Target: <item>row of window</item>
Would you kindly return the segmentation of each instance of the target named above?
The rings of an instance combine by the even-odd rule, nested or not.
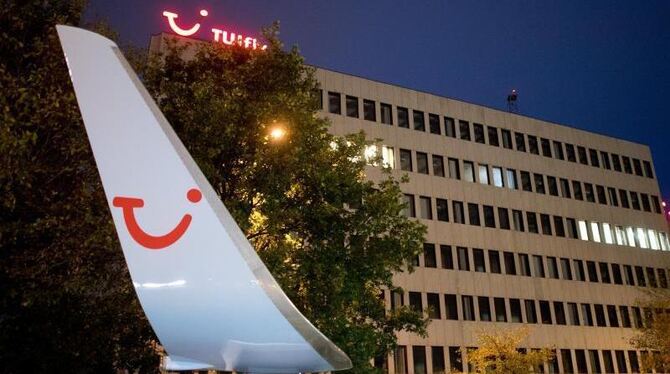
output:
[[[423,263],[418,255],[414,260],[413,266],[422,266],[428,268],[438,268],[438,263],[441,269],[479,272],[556,279],[569,280],[641,287],[668,288],[669,284],[666,269],[660,268],[646,267],[568,258],[562,258],[504,251],[469,248],[460,246],[442,245],[437,246],[431,243],[424,243]]]
[[[428,121],[428,129],[430,133],[469,141],[473,140],[478,143],[509,149],[582,164],[649,178],[654,178],[651,162],[634,158],[558,141],[526,134],[496,127],[473,123],[459,119],[457,127],[455,118],[429,113],[427,117]],[[426,117],[423,111],[413,110],[411,118],[407,108],[396,106],[396,117],[398,126],[402,128],[410,128],[410,117],[413,129],[426,132]],[[360,118],[359,97],[345,95],[345,115],[354,118]],[[342,95],[337,92],[328,92],[328,112],[335,114],[342,114]],[[363,99],[363,120],[377,122],[377,104],[374,100]],[[380,120],[382,124],[393,125],[392,104],[380,103]],[[321,99],[320,103],[323,110],[323,95],[320,90]]]
[[[416,163],[413,162],[412,151],[405,149],[399,149],[399,164],[400,170],[424,174],[438,176],[498,187],[550,195],[559,197],[568,198],[611,206],[641,210],[663,214],[661,203],[658,196],[619,189],[594,184],[547,175],[520,170],[495,166],[463,160],[461,169],[461,160],[454,158],[447,158],[446,171],[443,155],[430,155],[431,167],[429,165],[429,154],[420,151],[415,152]],[[385,147],[382,157],[385,164],[393,165],[393,161],[387,157],[393,148]]]
[[[640,364],[649,353],[648,351],[622,350],[560,349],[554,351],[554,357],[548,362],[543,363],[534,369],[535,373],[623,373],[640,373]],[[476,347],[464,347],[448,346],[446,352],[443,346],[409,346],[398,345],[393,354],[393,372],[397,374],[428,374],[428,364],[433,374],[440,374],[451,372],[474,372],[472,366],[468,363],[464,366],[464,359],[467,359],[468,353],[476,349]],[[388,360],[384,357],[375,359],[374,364],[385,373],[389,373]],[[408,348],[411,348],[412,364],[408,362]],[[662,368],[657,368],[656,372],[667,372]],[[523,352],[527,352],[527,348],[519,348]],[[537,347],[530,350],[539,350]]]
[[[451,200],[451,215],[447,199],[435,198],[435,215],[433,209],[432,198],[427,196],[418,196],[418,218],[432,220],[434,216],[438,221],[449,222],[509,230],[562,237],[615,245],[637,247],[645,249],[670,250],[670,244],[666,233],[644,228],[616,225],[591,221],[579,220],[546,214],[486,205],[481,205],[481,215],[479,204]],[[417,209],[414,194],[404,194],[405,209],[404,214],[409,217],[417,217]],[[512,214],[510,219],[510,209]]]
[[[426,312],[429,318],[436,320],[472,321],[485,322],[517,323],[573,326],[625,328],[639,328],[652,325],[655,315],[670,314],[670,310],[642,308],[636,306],[592,304],[586,303],[511,298],[449,294],[427,293],[408,291],[407,295],[409,306],[413,309]],[[394,309],[406,305],[403,292],[396,290],[390,293],[390,307]]]

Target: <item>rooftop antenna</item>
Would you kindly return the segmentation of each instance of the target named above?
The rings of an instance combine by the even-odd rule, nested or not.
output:
[[[511,113],[518,113],[518,109],[517,100],[518,97],[516,89],[512,89],[510,93],[508,94],[507,99],[508,111]]]

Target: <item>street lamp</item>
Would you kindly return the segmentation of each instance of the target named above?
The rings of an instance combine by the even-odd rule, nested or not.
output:
[[[272,141],[281,141],[286,135],[286,131],[283,127],[276,125],[278,126],[275,126],[270,129],[269,136]]]

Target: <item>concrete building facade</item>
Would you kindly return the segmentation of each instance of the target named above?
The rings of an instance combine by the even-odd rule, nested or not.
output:
[[[332,133],[340,135],[364,130],[369,139],[383,139],[376,149],[396,175],[409,174],[410,182],[402,186],[409,207],[407,213],[429,227],[423,254],[416,261],[416,272],[398,274],[395,279],[403,294],[384,294],[389,308],[405,304],[429,310],[431,321],[426,338],[402,332],[398,337],[400,345],[394,354],[375,362],[390,373],[438,373],[468,370],[467,349],[476,346],[478,332],[525,327],[530,331],[525,348],[555,347],[557,359],[541,368],[548,373],[638,372],[642,355],[628,343],[636,327],[648,323],[649,312],[635,305],[645,287],[667,287],[670,256],[666,221],[650,151],[647,146],[498,110],[319,68],[316,75],[322,86],[322,113],[332,121]],[[369,168],[369,176],[373,180],[381,176],[378,168]]]

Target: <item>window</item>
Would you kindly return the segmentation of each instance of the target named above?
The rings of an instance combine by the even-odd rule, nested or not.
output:
[[[571,218],[566,218],[566,222],[568,231],[568,237],[574,239],[578,239],[577,228],[577,227],[575,219]]]
[[[482,184],[488,185],[489,183],[489,179],[488,166],[484,164],[479,164],[478,167],[478,175],[479,183]]]
[[[488,137],[489,145],[498,147],[499,145],[499,141],[497,128],[489,126],[487,126]]]
[[[564,155],[563,150],[562,143],[557,141],[553,141],[554,154],[556,158],[560,160],[564,160]]]
[[[510,307],[511,322],[520,323],[523,321],[522,318],[521,306],[520,301],[519,299],[509,299]]]
[[[611,205],[616,206],[614,207],[618,206],[618,199],[616,191],[617,190],[611,187],[608,187],[607,189],[609,197],[609,199],[611,203]]]
[[[430,203],[430,197],[426,196],[419,196],[419,206],[421,214],[421,218],[424,219],[433,219],[433,208]]]
[[[449,352],[450,370],[453,372],[462,372],[463,370],[462,358],[461,354],[460,347],[456,347],[450,346],[449,348]]]
[[[589,350],[589,360],[592,372],[593,373],[601,373],[601,367],[600,362],[599,355],[597,350]]]
[[[557,326],[558,325],[567,325],[565,313],[564,306],[563,302],[555,302],[557,301],[553,302],[554,310],[554,314]]]
[[[558,187],[556,178],[552,176],[547,176],[547,182],[548,186],[549,194],[553,196],[558,196]]]
[[[632,170],[630,158],[626,156],[622,156],[624,169],[624,172],[628,174],[632,174]]]
[[[376,121],[376,105],[375,101],[365,99],[363,100],[364,108],[364,119],[370,121]]]
[[[579,200],[583,200],[582,190],[581,187],[581,183],[578,181],[572,181],[573,188],[575,199]]]
[[[464,295],[462,295],[462,301],[461,299],[462,307],[462,314],[463,312],[462,320],[469,321],[475,321],[475,316],[473,298],[472,296]]]
[[[514,226],[514,230],[516,231],[523,232],[525,231],[523,217],[522,212],[519,210],[514,210],[512,211]]]
[[[356,97],[347,95],[346,98],[346,115],[349,117],[359,118],[359,109],[358,98]]]
[[[561,178],[560,177],[561,192],[561,196],[565,198],[571,198],[570,185],[569,181],[567,179]]]
[[[642,201],[642,206],[643,210],[647,212],[651,212],[651,208],[648,194],[640,193],[641,203]]]
[[[631,266],[629,265],[624,265],[624,276],[626,284],[626,285],[630,285],[634,286],[635,285],[634,274]]]
[[[426,363],[426,355],[424,346],[413,346],[412,349],[413,358],[414,366],[414,374],[427,374]]]
[[[668,288],[668,279],[666,273],[667,272],[663,269],[657,269],[659,282],[659,287],[664,288]]]
[[[583,324],[586,326],[593,326],[593,319],[590,304],[581,304],[581,312]]]
[[[464,180],[468,182],[475,182],[474,168],[474,164],[470,161],[463,161],[464,171]]]
[[[544,138],[541,138],[540,141],[541,141],[542,153],[543,156],[551,158],[552,157],[551,146],[549,140]]]
[[[643,175],[641,165],[641,163],[639,159],[633,159],[633,163],[635,174],[635,175],[640,176],[642,176]]]
[[[444,348],[440,346],[431,346],[432,358],[432,372],[436,374],[442,374],[446,373],[445,366]]]
[[[429,173],[428,164],[428,157],[426,153],[420,152],[416,152],[417,166],[417,171],[418,173],[427,174]]]
[[[579,317],[577,304],[575,303],[568,303],[568,318],[569,316],[570,325],[577,326],[581,325],[580,324]]]
[[[437,220],[440,221],[447,222],[449,221],[448,210],[448,202],[446,199],[436,198],[436,202]]]
[[[464,207],[462,202],[458,201],[452,201],[453,214],[453,218],[455,223],[465,224]]]
[[[639,201],[637,193],[633,191],[630,191],[630,196],[631,206],[636,210],[641,210]]]
[[[640,372],[640,368],[637,355],[637,352],[633,350],[629,350],[628,353],[629,361],[632,373],[638,373]]]
[[[449,117],[444,117],[445,128],[445,132],[446,136],[454,138],[456,138],[456,134],[455,123],[454,119]]]
[[[404,305],[403,294],[401,291],[397,290],[392,290],[390,295],[391,297],[391,309],[396,309]]]
[[[382,124],[393,125],[392,114],[392,106],[388,104],[382,103],[380,103],[381,122]]]
[[[501,230],[502,229],[510,230],[510,224],[509,220],[508,209],[499,207],[498,210],[498,218]]]
[[[610,373],[614,373],[615,371],[614,367],[612,354],[611,351],[607,350],[603,350],[602,352],[605,371],[605,372]]]
[[[423,311],[423,306],[422,302],[421,293],[419,292],[409,292],[409,304],[412,309],[416,311],[421,312]]]
[[[507,180],[507,184],[508,188],[515,190],[519,188],[518,187],[516,175],[516,171],[513,169],[506,169]]]
[[[579,161],[581,164],[588,165],[587,155],[586,150],[584,147],[580,146],[577,147]]]
[[[445,269],[454,269],[454,265],[452,253],[452,247],[448,245],[440,245],[440,251],[442,268]]]
[[[491,273],[500,274],[501,272],[501,266],[499,252],[495,250],[488,250],[489,261],[489,265]]]
[[[598,198],[598,201],[600,204],[607,205],[607,201],[604,187],[600,185],[596,185],[596,189]]]
[[[604,310],[603,305],[599,304],[594,304],[594,309],[596,320],[596,325],[599,327],[606,327],[605,313]]]
[[[622,207],[627,208],[631,207],[630,206],[629,204],[627,191],[620,189],[619,191],[619,195],[621,202]]]
[[[479,143],[484,144],[485,142],[484,130],[483,125],[477,123],[473,123],[474,138],[475,142]]]
[[[644,173],[645,177],[652,178],[654,178],[654,174],[651,163],[648,161],[643,161],[644,169]]]
[[[505,271],[507,275],[515,275],[517,274],[516,270],[516,266],[514,256],[515,255],[511,252],[504,252],[503,255],[505,266]]]
[[[434,319],[441,319],[441,314],[440,305],[439,294],[435,293],[427,293],[427,298],[428,312],[429,318]]]
[[[542,256],[538,255],[533,255],[534,271],[536,277],[539,277],[544,278],[545,276],[544,264]]]
[[[644,327],[641,311],[639,307],[632,307],[634,320],[633,319],[635,328],[640,328]]]
[[[493,184],[494,186],[499,187],[504,187],[504,182],[502,168],[493,166],[492,168]]]
[[[412,164],[412,159],[411,150],[401,149],[399,150],[400,160],[400,164],[401,170],[406,171],[413,171]]]
[[[522,188],[525,191],[532,192],[532,187],[530,177],[530,173],[526,171],[520,171],[521,178]]]
[[[481,321],[491,321],[491,313],[489,301],[488,297],[480,297],[482,296],[478,297],[479,317],[480,322]]]
[[[612,165],[614,170],[620,172],[622,171],[621,163],[619,155],[615,154],[611,154],[612,160]]]
[[[537,318],[535,302],[534,300],[524,300],[526,316],[526,322],[529,323],[533,324],[537,323]]]
[[[496,317],[496,322],[507,322],[507,315],[505,302],[504,298],[500,298],[496,297],[495,299],[494,297],[494,305]]]
[[[598,167],[600,167],[600,165],[598,157],[598,153],[597,151],[593,149],[589,149],[589,153],[591,164],[591,166]]]
[[[407,362],[406,347],[400,345],[396,347],[394,354],[394,360],[395,372],[399,374],[408,374]]]
[[[338,93],[332,92],[328,92],[328,94],[329,112],[335,114],[341,114],[341,95]]]
[[[625,356],[624,351],[619,350],[615,350],[615,355],[619,374],[620,373],[628,373]]]
[[[542,174],[533,173],[533,178],[534,176],[535,191],[538,193],[545,194],[544,179]]]
[[[563,222],[563,218],[559,216],[553,216],[555,233],[556,233],[556,236],[561,237],[565,237],[565,231]]]
[[[537,222],[536,214],[533,212],[526,212],[528,231],[532,233],[539,233]]]
[[[416,215],[414,197],[414,195],[410,194],[404,194],[404,196],[405,210],[404,215],[408,217],[415,217]]]
[[[445,308],[446,319],[451,320],[457,320],[458,318],[457,300],[456,295],[452,294],[445,294]]]
[[[561,265],[561,269],[562,279],[567,280],[572,280],[572,273],[570,264],[570,260],[566,258],[562,258],[560,259]]]
[[[404,128],[409,128],[409,113],[407,108],[401,107],[397,107],[396,110],[398,118],[398,126]]]
[[[646,269],[647,274],[647,278],[649,281],[650,288],[651,287],[655,288],[658,286],[657,285],[654,268],[648,267]]]
[[[574,370],[572,362],[572,357],[571,350],[567,349],[561,349],[560,351],[561,355],[561,359],[563,367],[563,372],[567,374],[568,373],[574,373]]]
[[[576,157],[574,145],[567,143],[565,145],[566,153],[568,161],[572,162],[576,162]]]
[[[594,261],[588,261],[586,262],[587,266],[587,270],[590,282],[598,282],[598,277],[597,272],[596,265]]]
[[[494,228],[496,227],[495,221],[494,210],[492,206],[483,205],[483,211],[485,222],[485,227]]]
[[[600,152],[600,153],[603,165],[604,168],[608,170],[611,169],[610,158],[609,160],[609,155],[607,152],[603,151]]]
[[[616,308],[614,305],[607,305],[607,311],[609,322],[609,326],[612,327],[619,327],[619,323]]]
[[[612,268],[612,272],[613,278],[614,283],[619,285],[623,284],[623,281],[621,272],[620,265],[616,264],[611,264]]]
[[[475,248],[471,251],[473,251],[473,256],[475,272],[486,272],[484,253],[482,249],[479,249]]]
[[[439,116],[435,114],[429,114],[429,125],[430,133],[435,134],[441,135],[441,128],[440,123]]]
[[[513,149],[511,132],[510,131],[505,129],[501,129],[501,131],[503,147],[507,149]]]
[[[457,251],[458,261],[459,270],[464,271],[469,271],[470,269],[468,250],[466,247],[457,247]]]
[[[460,179],[460,172],[459,167],[458,160],[453,158],[448,158],[448,164],[449,178],[456,179]]]
[[[467,121],[459,120],[459,131],[460,139],[469,141],[471,140],[469,123]]]
[[[533,154],[539,155],[539,151],[537,137],[529,135],[528,134],[529,152]]]
[[[581,349],[576,349],[575,352],[575,356],[577,365],[577,369],[578,373],[588,373],[585,351]]]
[[[531,271],[529,257],[527,254],[519,254],[520,275],[525,276],[531,276]]]
[[[584,262],[581,261],[583,260],[574,260],[575,268],[575,280],[581,281],[582,282],[586,282],[586,273],[584,273]]]
[[[522,133],[515,132],[515,134],[516,150],[522,152],[526,152],[525,135]]]
[[[424,257],[424,266],[427,267],[431,268],[435,268],[437,267],[437,263],[435,245],[431,243],[424,243],[423,247]]]
[[[540,214],[540,219],[542,227],[542,234],[545,235],[552,235],[552,231],[551,227],[550,216],[546,214]]]
[[[586,199],[589,202],[595,202],[595,199],[593,185],[589,183],[584,183],[584,184]]]
[[[658,214],[662,214],[662,208],[658,197],[653,195],[651,197],[652,201],[652,205],[654,209],[654,212]]]
[[[480,219],[479,214],[478,205],[474,203],[468,203],[468,208],[469,224],[475,226],[480,226]]]
[[[609,270],[608,264],[603,262],[599,262],[599,268],[601,277],[601,281],[604,283],[611,283],[610,275]]]
[[[424,113],[420,111],[414,110],[413,111],[413,121],[414,129],[420,131],[425,131]]]
[[[558,266],[556,257],[549,256],[548,258],[547,256],[547,268],[548,276],[551,278],[555,279],[559,279],[559,277]]]

